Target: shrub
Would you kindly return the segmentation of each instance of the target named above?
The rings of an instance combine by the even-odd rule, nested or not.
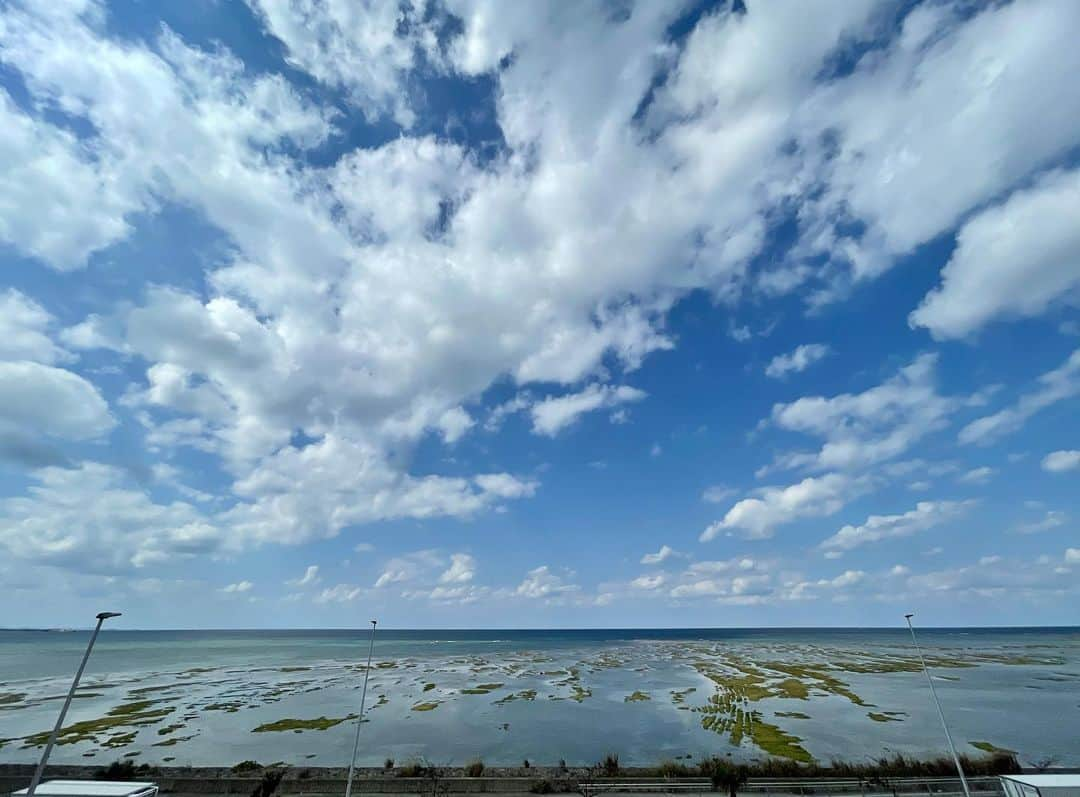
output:
[[[414,760],[405,763],[397,772],[399,777],[425,777],[428,773],[428,768],[420,761]]]
[[[140,776],[144,776],[154,771],[148,764],[135,765],[130,759],[122,761],[114,761],[106,767],[96,770],[92,776],[97,780],[131,781]]]
[[[247,760],[240,762],[232,767],[231,771],[238,774],[242,773],[246,773],[261,769],[262,765],[253,760]]]
[[[567,771],[567,765],[565,759],[560,759],[559,762],[559,767],[560,771],[565,772]]]
[[[610,777],[614,777],[618,776],[620,771],[619,758],[618,753],[607,753],[598,765],[604,776]]]
[[[389,770],[393,769],[394,765],[394,758],[386,758],[383,765],[385,770]]]
[[[555,790],[550,780],[545,779],[534,782],[530,787],[529,792],[535,794],[549,794],[554,792]]]
[[[261,781],[256,786],[251,793],[251,797],[272,797],[284,776],[286,770],[280,769],[268,770],[263,773]]]
[[[479,777],[484,773],[485,766],[481,760],[477,759],[467,763],[464,769],[464,772],[467,777]]]
[[[672,760],[664,760],[657,768],[657,772],[659,776],[667,778],[684,777],[691,774],[690,768],[685,765]]]
[[[528,769],[529,769],[531,765],[529,760],[528,759],[524,759],[523,764],[523,768]]]

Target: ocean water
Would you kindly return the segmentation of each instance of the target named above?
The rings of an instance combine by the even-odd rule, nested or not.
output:
[[[924,755],[944,752],[944,737],[905,629],[751,630],[396,631],[379,629],[358,758],[364,766],[417,758],[445,766],[480,757],[489,765],[592,763],[612,751],[626,764],[654,764],[664,759],[721,754],[749,760],[773,753],[801,760],[856,760],[896,752]],[[52,761],[99,764],[126,756],[140,762],[221,766],[247,760],[333,766],[347,764],[359,703],[369,636],[367,631],[105,631],[100,636]],[[978,743],[1016,751],[1025,763],[1052,758],[1062,765],[1080,766],[1080,628],[920,630],[920,634],[955,740],[963,752],[979,756]],[[0,631],[0,762],[34,762],[40,754],[41,734],[51,728],[89,635],[85,632]]]

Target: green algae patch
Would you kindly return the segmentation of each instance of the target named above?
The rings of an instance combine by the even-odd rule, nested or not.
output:
[[[474,695],[486,695],[493,691],[503,687],[503,683],[487,683],[483,684],[479,684],[474,687],[461,690],[461,694]]]
[[[592,695],[591,689],[583,687],[579,684],[574,684],[572,688],[572,692],[569,698],[580,703]]]
[[[797,719],[811,719],[810,715],[796,711],[783,711],[779,712],[775,712],[775,716],[779,717]]]
[[[749,728],[749,734],[753,743],[768,754],[808,764],[813,763],[814,759],[806,749],[801,746],[802,739],[784,731],[777,726],[761,721],[759,713],[753,712],[750,719]]]
[[[421,712],[432,711],[440,705],[440,701],[434,701],[430,702],[423,702],[412,705],[411,710]]]
[[[10,705],[21,702],[26,697],[26,693],[18,692],[5,692],[0,694],[0,706]]]
[[[809,689],[805,683],[795,678],[788,678],[776,684],[776,688],[779,692],[778,696],[784,698],[800,699],[805,700],[809,698]]]
[[[427,692],[436,689],[436,683],[425,683],[423,687],[423,692]]]
[[[293,731],[300,732],[307,730],[326,730],[349,720],[358,718],[356,714],[351,714],[340,718],[328,718],[324,716],[312,719],[302,719],[288,718],[261,725],[253,729],[253,733]]]
[[[499,705],[516,700],[534,701],[537,695],[537,691],[533,689],[529,689],[514,693],[508,694],[502,698],[493,701],[493,705]]]
[[[639,702],[650,701],[651,697],[649,694],[636,690],[632,693],[624,698],[624,702]]]
[[[686,696],[696,691],[696,687],[690,687],[682,690],[671,690],[670,693],[673,704],[684,704]]]
[[[127,733],[117,734],[109,737],[102,743],[102,747],[112,749],[126,746],[134,742],[137,733],[133,731]]]
[[[176,723],[174,724],[170,724],[158,729],[157,732],[158,735],[166,735],[182,729],[186,726],[180,723]]]
[[[1016,751],[1006,748],[999,747],[987,741],[970,741],[969,744],[979,750],[992,755],[996,754],[1017,755]]]
[[[244,703],[240,701],[227,701],[208,704],[202,709],[205,711],[219,711],[229,713],[235,713],[244,707]]]
[[[310,671],[312,668],[308,666],[286,666],[280,668],[279,671],[284,673],[301,672]]]
[[[74,723],[61,729],[56,741],[60,745],[73,744],[85,741],[99,742],[99,737],[122,728],[155,724],[174,711],[174,707],[151,708],[155,702],[147,700],[122,704],[112,709],[104,717]],[[44,731],[23,737],[24,748],[45,746],[51,732]],[[102,742],[103,746],[110,746],[107,742]],[[117,738],[115,732],[111,738]],[[111,746],[119,746],[117,742]]]
[[[868,716],[871,720],[882,723],[889,722],[897,722],[902,721],[902,718],[898,716],[894,716],[893,713],[868,712]]]

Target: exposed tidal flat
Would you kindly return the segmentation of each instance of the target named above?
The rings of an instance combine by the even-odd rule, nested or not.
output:
[[[944,742],[919,663],[903,633],[889,630],[662,631],[380,632],[371,674],[359,760],[366,767],[421,758],[438,766],[480,759],[491,765],[554,764],[587,765],[614,751],[629,766],[725,754],[744,761],[772,756],[800,762],[857,761],[892,753],[926,756],[942,752]],[[55,762],[97,764],[124,757],[154,764],[225,766],[244,760],[331,767],[348,760],[363,681],[366,635],[352,632],[120,632],[102,634],[53,755]],[[959,747],[972,757],[1008,749],[1026,763],[1054,757],[1061,766],[1080,764],[1080,629],[973,629],[923,632],[926,654]],[[0,631],[0,762],[33,762],[40,752],[87,639],[83,633]]]

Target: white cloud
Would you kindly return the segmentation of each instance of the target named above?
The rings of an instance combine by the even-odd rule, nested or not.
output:
[[[41,305],[14,289],[9,288],[6,292],[0,293],[0,360],[28,360],[40,363],[49,364],[73,359],[72,355],[54,343],[48,332],[56,320]]]
[[[415,114],[408,96],[408,73],[418,66],[422,55],[435,56],[437,43],[433,20],[426,19],[424,3],[349,2],[345,3],[298,3],[287,0],[247,0],[269,32],[285,45],[287,59],[292,66],[307,72],[319,81],[345,90],[352,102],[373,122],[384,114],[390,114],[398,124],[408,127],[415,121]]]
[[[552,572],[546,564],[530,571],[522,582],[516,587],[515,593],[520,596],[533,599],[549,599],[581,590],[577,585],[568,583],[559,575]]]
[[[462,438],[476,423],[462,407],[454,407],[443,413],[435,424],[440,431],[444,442],[448,444],[453,444]]]
[[[116,422],[110,413],[107,404],[98,391],[91,383],[68,370],[29,361],[0,362],[0,431],[4,426],[25,432],[72,440],[81,440],[99,437],[112,429]]]
[[[645,590],[654,590],[659,588],[665,584],[667,580],[665,574],[655,574],[651,575],[643,575],[636,578],[630,582],[630,586],[634,589]]]
[[[47,467],[33,472],[34,485],[28,495],[0,499],[0,544],[12,557],[95,573],[119,573],[220,550],[226,537],[214,521],[192,505],[178,500],[167,504],[155,503],[146,491],[125,485],[131,478],[118,468],[88,461],[71,468]]]
[[[798,483],[784,487],[774,486],[754,490],[754,497],[742,499],[732,506],[721,520],[710,525],[699,537],[702,542],[710,541],[723,532],[737,532],[750,539],[771,538],[776,527],[802,518],[827,516],[835,513],[863,487],[862,481],[837,473],[830,473],[819,477],[809,477]]]
[[[345,603],[353,601],[362,595],[364,591],[362,587],[350,584],[341,583],[334,586],[323,589],[314,599],[315,603],[321,604],[334,603]]]
[[[451,554],[451,565],[439,577],[440,584],[459,584],[472,581],[475,575],[476,565],[475,559],[470,555],[462,553]]]
[[[255,586],[252,582],[245,580],[242,581],[228,584],[227,586],[223,587],[221,591],[227,593],[245,593],[251,590]]]
[[[593,384],[578,393],[548,398],[537,402],[531,407],[533,432],[541,435],[554,436],[573,423],[583,414],[599,409],[612,407],[627,402],[641,401],[647,395],[642,391],[625,385],[619,386]]]
[[[1080,70],[1080,54],[1072,44],[1080,16],[1080,9],[1066,0],[983,6],[967,18],[954,6],[934,3],[917,6],[905,17],[900,34],[871,57],[861,59],[850,76],[828,82],[805,104],[806,118],[802,134],[809,150],[823,158],[818,178],[825,183],[820,200],[801,210],[806,223],[803,245],[849,265],[855,279],[871,278],[891,265],[893,259],[951,229],[970,210],[1000,195],[1032,172],[1075,147],[1080,118],[1080,98],[1068,95],[1069,76]],[[840,225],[856,221],[866,226],[858,240],[837,230]],[[987,306],[983,292],[971,298],[980,311]],[[990,263],[980,263],[992,279],[997,276]],[[1039,130],[1031,130],[1029,119],[1040,119]],[[816,144],[811,140],[814,131],[823,134]],[[1024,37],[1010,35],[1022,27]],[[1030,263],[1025,252],[1019,262]]]
[[[1069,548],[1065,550],[1064,558],[1065,562],[1072,564],[1080,564],[1080,548]]]
[[[986,483],[998,472],[993,468],[986,465],[966,471],[957,477],[957,481],[963,483],[981,485]]]
[[[1080,450],[1059,450],[1050,453],[1045,456],[1041,462],[1041,466],[1044,471],[1055,473],[1065,472],[1080,467]]]
[[[286,584],[297,587],[304,587],[316,585],[320,580],[319,575],[319,565],[311,565],[306,568],[304,575],[298,579],[287,581]]]
[[[655,553],[645,554],[640,561],[641,564],[650,565],[660,564],[676,554],[672,548],[665,544]]]
[[[1001,437],[1019,430],[1028,419],[1040,411],[1058,402],[1080,394],[1080,349],[1077,349],[1060,367],[1039,376],[1040,387],[1035,391],[1025,394],[1012,406],[993,414],[979,418],[962,428],[958,437],[960,443],[988,445]]]
[[[963,404],[960,399],[938,395],[935,378],[936,356],[925,353],[884,382],[861,393],[807,397],[773,407],[770,422],[774,427],[820,437],[825,441],[819,451],[812,453],[795,452],[780,457],[774,467],[816,469],[821,470],[862,468],[903,454],[922,437],[946,425],[951,414]]]
[[[502,499],[515,499],[533,496],[539,485],[535,481],[519,479],[509,474],[503,473],[479,474],[472,479],[482,491],[484,495]]]
[[[774,357],[765,368],[765,375],[774,378],[782,378],[791,373],[798,373],[805,370],[815,363],[826,357],[831,351],[830,347],[824,344],[815,343],[801,345],[791,352]]]
[[[883,540],[909,536],[953,520],[962,515],[975,502],[969,501],[927,501],[918,503],[915,508],[902,514],[890,515],[870,515],[863,524],[858,526],[846,525],[819,545],[826,550],[850,550],[863,545]]]
[[[1015,531],[1021,534],[1033,534],[1058,528],[1064,525],[1067,519],[1064,511],[1054,510],[1048,510],[1041,520],[1023,523],[1016,526]]]
[[[380,588],[397,583],[427,579],[434,580],[433,573],[446,565],[445,559],[436,551],[432,549],[425,549],[402,556],[391,558],[386,563],[374,586]]]
[[[937,339],[963,337],[996,318],[1040,316],[1054,300],[1067,297],[1080,283],[1080,227],[1075,220],[1080,203],[1080,170],[1045,174],[1031,187],[1016,192],[1001,204],[982,211],[963,225],[957,236],[957,247],[942,273],[942,285],[929,293],[910,317],[911,324],[928,328]]]

